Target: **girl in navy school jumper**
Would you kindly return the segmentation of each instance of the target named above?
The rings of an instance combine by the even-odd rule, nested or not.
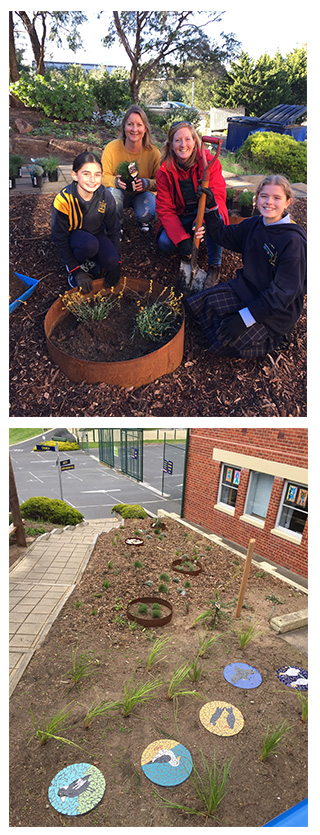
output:
[[[79,286],[85,292],[92,290],[92,277],[104,276],[104,285],[111,286],[118,284],[120,276],[120,256],[121,252],[120,235],[120,223],[117,215],[115,201],[109,191],[102,184],[102,167],[100,159],[93,153],[85,152],[80,154],[74,159],[72,173],[72,183],[58,193],[52,204],[52,239],[57,245],[68,272],[68,281],[71,287]]]
[[[186,309],[200,325],[209,342],[210,349],[214,354],[248,358],[266,355],[280,344],[282,339],[292,328],[301,314],[306,290],[306,234],[302,226],[290,220],[288,208],[292,201],[292,191],[289,182],[280,175],[265,177],[257,188],[256,197],[256,209],[260,213],[236,225],[225,226],[217,210],[213,193],[207,188],[207,207],[205,215],[205,223],[214,239],[224,247],[242,255],[243,267],[237,270],[235,278],[189,297],[185,301]]]

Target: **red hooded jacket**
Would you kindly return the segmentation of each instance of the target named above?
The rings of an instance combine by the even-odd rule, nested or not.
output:
[[[163,162],[156,174],[156,207],[159,223],[157,230],[157,235],[163,226],[171,241],[176,245],[181,241],[190,237],[183,227],[179,216],[183,215],[185,206],[178,180],[185,180],[192,177],[195,193],[198,187],[198,181],[203,179],[203,164],[200,150],[198,150],[198,160],[192,168],[185,170],[179,167],[171,159],[168,171],[167,166],[167,161]],[[217,158],[210,172],[209,186],[212,190],[216,199],[219,209],[225,224],[228,225],[229,221],[228,212],[226,206],[226,185],[223,177],[221,164]],[[208,163],[212,160],[213,155],[205,149],[204,153]]]

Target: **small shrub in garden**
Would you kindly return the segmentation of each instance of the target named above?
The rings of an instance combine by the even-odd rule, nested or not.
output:
[[[147,615],[148,613],[148,608],[147,604],[140,603],[138,607],[138,610],[139,614],[143,615]]]
[[[300,692],[297,693],[301,709],[301,721],[306,722],[308,719],[308,696]]]
[[[159,593],[161,593],[165,594],[169,592],[169,590],[168,586],[164,583],[160,583],[158,589]]]
[[[279,723],[273,731],[271,730],[269,724],[267,730],[267,731],[263,739],[260,757],[260,761],[265,761],[271,754],[275,753],[278,749],[279,744],[283,741],[284,736],[287,734],[290,728],[285,720],[283,723]]]
[[[74,67],[70,67],[66,72],[55,70],[48,71],[44,76],[33,73],[21,72],[19,81],[10,84],[10,90],[25,106],[44,112],[46,116],[61,119],[81,121],[91,119],[94,108],[94,94],[89,88],[88,80],[84,71],[78,66],[75,71]]]
[[[78,525],[84,518],[80,511],[70,507],[67,503],[62,500],[48,498],[39,496],[41,497],[32,497],[28,499],[20,505],[20,510],[23,516],[32,519],[46,521],[61,525]]]
[[[161,609],[160,604],[156,603],[153,603],[152,608],[152,618],[160,618],[161,616]]]
[[[111,512],[117,512],[124,518],[146,518],[148,515],[144,508],[139,505],[129,504],[120,503],[120,504],[115,505],[111,508]]]
[[[257,163],[260,163],[272,173],[281,174],[287,178],[290,182],[307,182],[307,145],[303,142],[298,142],[293,138],[283,134],[280,134],[270,131],[264,132],[257,132],[247,138],[236,154],[237,159],[244,162],[253,160]]]

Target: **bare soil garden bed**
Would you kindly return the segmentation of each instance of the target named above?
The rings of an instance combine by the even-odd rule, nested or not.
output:
[[[96,826],[121,827],[203,826],[206,819],[163,807],[155,791],[174,802],[200,808],[190,778],[174,788],[162,788],[148,780],[141,767],[141,755],[148,745],[158,739],[176,739],[189,750],[195,767],[202,774],[200,749],[211,765],[215,748],[218,768],[226,758],[232,760],[227,786],[231,789],[218,808],[217,819],[208,819],[208,825],[231,827],[261,826],[307,796],[307,724],[301,721],[301,709],[297,692],[284,685],[277,677],[277,669],[286,664],[307,668],[307,658],[270,629],[271,616],[306,608],[306,596],[288,584],[252,566],[240,622],[259,621],[259,634],[241,651],[234,629],[239,623],[234,617],[244,563],[237,555],[170,519],[158,533],[149,519],[125,521],[124,526],[99,536],[86,570],[27,667],[10,700],[10,825],[14,827]],[[58,771],[75,762],[89,762],[103,773],[107,786],[102,800],[96,808],[84,816],[68,817],[56,811],[48,801],[48,787]],[[193,626],[194,620],[218,594],[224,616],[213,630],[207,629],[208,636],[219,636],[212,649],[200,659],[201,675],[196,683],[189,679],[187,689],[196,690],[199,696],[180,696],[176,716],[166,691],[175,667],[194,661],[199,649],[199,639],[205,625]],[[95,718],[87,728],[84,721],[89,707],[102,701],[121,700],[125,682],[163,681],[152,700],[137,706],[126,718],[120,708]],[[200,708],[213,699],[230,703],[241,712],[245,722],[240,732],[228,738],[208,732],[199,719]],[[167,599],[174,609],[171,621],[163,627],[149,629],[129,621],[125,615],[129,600],[143,596]],[[48,720],[68,704],[72,712],[60,734],[80,746],[81,750],[51,739],[43,746],[34,738],[30,707],[39,726],[45,715]],[[247,690],[232,686],[223,676],[224,667],[234,662],[243,662],[256,668],[263,678],[259,687]],[[260,762],[261,743],[269,723],[272,729],[285,720],[292,726],[277,755]],[[72,650],[90,654],[92,674],[71,688]],[[185,554],[191,559],[197,552],[203,571],[195,577],[178,577],[171,567],[173,559]],[[149,651],[157,638],[169,638],[160,662],[146,669]],[[125,540],[144,539],[138,548]]]
[[[65,374],[49,359],[44,332],[44,317],[56,298],[67,289],[66,274],[55,246],[50,239],[51,208],[52,196],[39,193],[26,195],[12,194],[10,198],[10,262],[13,270],[38,279],[39,283],[29,300],[10,316],[10,415],[15,416],[75,415],[97,416],[247,416],[306,416],[306,361],[307,347],[306,306],[290,337],[289,342],[264,358],[245,360],[211,356],[199,331],[193,323],[187,322],[182,364],[173,372],[135,390],[131,386],[124,390],[107,383],[90,384],[85,381],[71,385]],[[140,233],[130,209],[125,214],[122,253],[122,274],[130,278],[145,278],[147,288],[151,279],[165,286],[176,286],[179,270],[179,257],[165,257],[155,246],[156,221],[151,225],[149,234]],[[224,249],[222,264],[222,280],[229,280],[241,264],[241,257]],[[303,199],[293,201],[291,216],[306,228],[307,200]],[[200,248],[199,267],[206,268],[205,250]]]

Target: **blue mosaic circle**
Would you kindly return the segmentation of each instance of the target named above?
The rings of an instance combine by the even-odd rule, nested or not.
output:
[[[225,679],[234,686],[244,689],[252,689],[257,687],[261,684],[262,678],[260,673],[256,669],[249,665],[241,662],[235,662],[226,666],[223,672]]]
[[[101,800],[105,791],[105,779],[101,772],[94,766],[87,763],[75,763],[61,770],[53,779],[48,790],[48,795],[51,805],[60,813],[72,816],[85,814],[94,808]]]
[[[292,666],[285,665],[277,670],[277,676],[280,681],[286,685],[290,687],[299,691],[304,691],[308,690],[308,671],[300,667]]]
[[[141,758],[141,764],[144,774],[153,782],[159,785],[166,786],[175,786],[185,781],[189,776],[193,767],[191,755],[187,748],[174,739],[159,739],[148,745],[143,752]]]

